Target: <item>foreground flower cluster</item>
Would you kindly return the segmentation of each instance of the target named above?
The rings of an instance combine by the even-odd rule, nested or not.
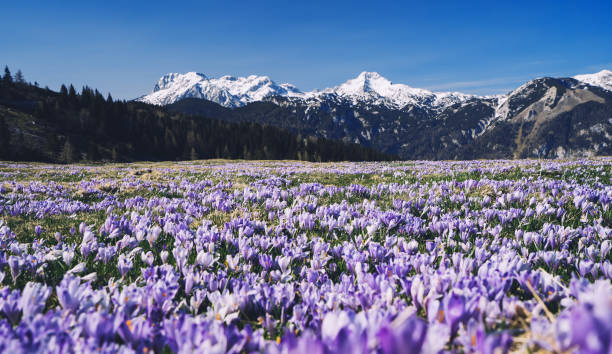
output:
[[[497,161],[337,164],[279,163],[226,163],[222,162],[95,166],[0,165],[0,352],[166,352],[375,353],[502,352],[513,350],[573,351],[587,353],[612,353],[612,230],[612,159],[575,161]]]

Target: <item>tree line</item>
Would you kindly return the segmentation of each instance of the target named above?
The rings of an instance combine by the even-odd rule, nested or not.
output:
[[[78,93],[73,85],[62,85],[58,92],[38,87],[38,83],[27,83],[21,71],[12,76],[7,66],[0,84],[0,109],[3,105],[7,109],[0,111],[0,160],[28,160],[71,163],[81,161],[134,161],[187,160],[217,158],[230,159],[287,159],[311,161],[368,160],[387,160],[389,156],[359,145],[312,137],[304,137],[279,128],[247,122],[228,122],[175,112],[168,112],[165,108],[132,101],[116,100],[109,94],[105,97],[98,90],[85,86]]]

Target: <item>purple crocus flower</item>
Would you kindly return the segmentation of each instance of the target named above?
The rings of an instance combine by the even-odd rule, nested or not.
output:
[[[117,263],[118,269],[122,277],[123,277],[131,270],[133,266],[133,262],[132,261],[129,257],[124,254],[120,254]]]
[[[28,282],[22,292],[21,297],[19,301],[19,306],[22,311],[24,319],[28,320],[32,319],[35,315],[39,313],[44,309],[47,299],[51,293],[50,288],[45,285],[38,283]]]
[[[287,349],[287,353],[292,354],[300,354],[304,353],[313,354],[325,354],[325,347],[321,341],[309,330],[304,333],[300,335],[300,337],[294,340],[288,340],[287,338],[283,338],[282,342],[284,347]]]
[[[84,328],[86,334],[99,346],[103,343],[111,340],[115,335],[115,326],[111,317],[103,312],[92,312],[81,318],[83,322],[82,325]],[[117,316],[117,318],[121,318],[121,316]]]
[[[10,269],[11,277],[12,275],[13,282],[16,282],[16,279],[19,275],[21,271],[21,267],[23,266],[23,261],[20,257],[11,255],[8,260],[8,264]]]
[[[427,326],[425,322],[419,318],[413,315],[401,324],[395,327],[391,325],[384,326],[377,332],[376,337],[383,353],[389,354],[394,353],[416,354],[421,352],[427,333]]]
[[[274,263],[272,257],[266,254],[260,254],[259,257],[259,263],[264,270],[268,271],[273,268]]]
[[[196,259],[196,263],[200,265],[204,268],[208,268],[212,266],[216,259],[213,254],[212,254],[208,252],[203,251],[199,252]]]
[[[485,354],[508,353],[511,347],[513,342],[512,337],[508,332],[504,331],[500,333],[495,333],[489,334],[485,337],[483,341],[477,344],[478,352]]]
[[[445,311],[444,312],[444,317],[446,321],[449,325],[453,334],[457,331],[459,323],[463,321],[463,319],[467,317],[466,308],[466,303],[464,295],[459,295],[456,291],[452,291],[450,295],[445,299],[444,304]]]
[[[19,306],[20,298],[20,294],[18,290],[11,291],[6,287],[0,291],[0,311],[2,311],[6,317],[10,320],[12,324],[16,325],[18,323],[20,312],[20,304]]]
[[[86,284],[82,285],[79,278],[74,277],[71,275],[66,275],[64,278],[56,288],[56,292],[58,301],[65,310],[76,311],[81,305],[84,309],[86,304],[82,303],[83,299],[89,294],[90,289]]]
[[[226,264],[229,270],[234,271],[237,269],[240,259],[239,254],[234,255],[236,256],[227,255],[226,258]]]
[[[146,264],[149,266],[152,266],[154,262],[154,256],[152,252],[150,251],[146,252],[145,254],[145,252],[141,253],[141,260]]]
[[[580,260],[578,263],[578,273],[583,277],[587,276],[591,271],[594,265],[595,264],[591,261],[587,260]]]
[[[557,327],[557,331],[562,336],[558,338],[561,344],[563,350],[568,350],[571,348],[578,348],[581,353],[593,354],[600,353],[608,353],[612,346],[611,340],[612,336],[610,325],[609,323],[601,323],[601,320],[597,318],[593,315],[592,310],[583,305],[577,305],[569,313],[558,320]]]

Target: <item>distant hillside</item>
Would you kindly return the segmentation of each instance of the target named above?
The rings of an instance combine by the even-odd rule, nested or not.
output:
[[[349,144],[319,137],[295,134],[281,128],[252,122],[230,122],[200,117],[192,114],[171,112],[162,107],[136,102],[114,101],[110,95],[105,98],[99,91],[84,87],[79,93],[71,86],[62,86],[60,93],[26,83],[21,73],[12,76],[8,68],[0,82],[0,160],[19,160],[60,162],[93,161],[178,160],[216,158],[247,159],[291,159],[315,161],[362,160],[387,160],[393,157],[356,144]]]

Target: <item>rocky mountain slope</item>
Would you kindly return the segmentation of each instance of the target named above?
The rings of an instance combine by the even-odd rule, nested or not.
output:
[[[457,121],[461,116],[472,116],[472,124],[479,118],[479,122],[485,129],[472,131],[472,137],[449,146],[457,158],[469,156],[521,158],[532,157],[561,158],[612,154],[612,92],[574,79],[566,78],[540,78],[529,82],[501,98],[491,101],[481,100],[476,104],[489,106],[478,114],[471,108],[466,113],[464,107],[460,107],[445,119]],[[458,125],[462,134],[470,123]]]
[[[190,113],[236,122],[254,122],[282,127],[298,133],[354,142],[408,159],[463,159],[486,158],[560,158],[596,155],[612,155],[612,73],[607,70],[596,74],[579,75],[574,78],[539,78],[528,82],[506,95],[490,97],[482,97],[457,93],[436,93],[399,84],[394,84],[377,74],[364,72],[356,78],[334,88],[306,93],[296,90],[289,94],[271,94],[231,109],[203,99],[184,98],[166,106],[170,111]]]

